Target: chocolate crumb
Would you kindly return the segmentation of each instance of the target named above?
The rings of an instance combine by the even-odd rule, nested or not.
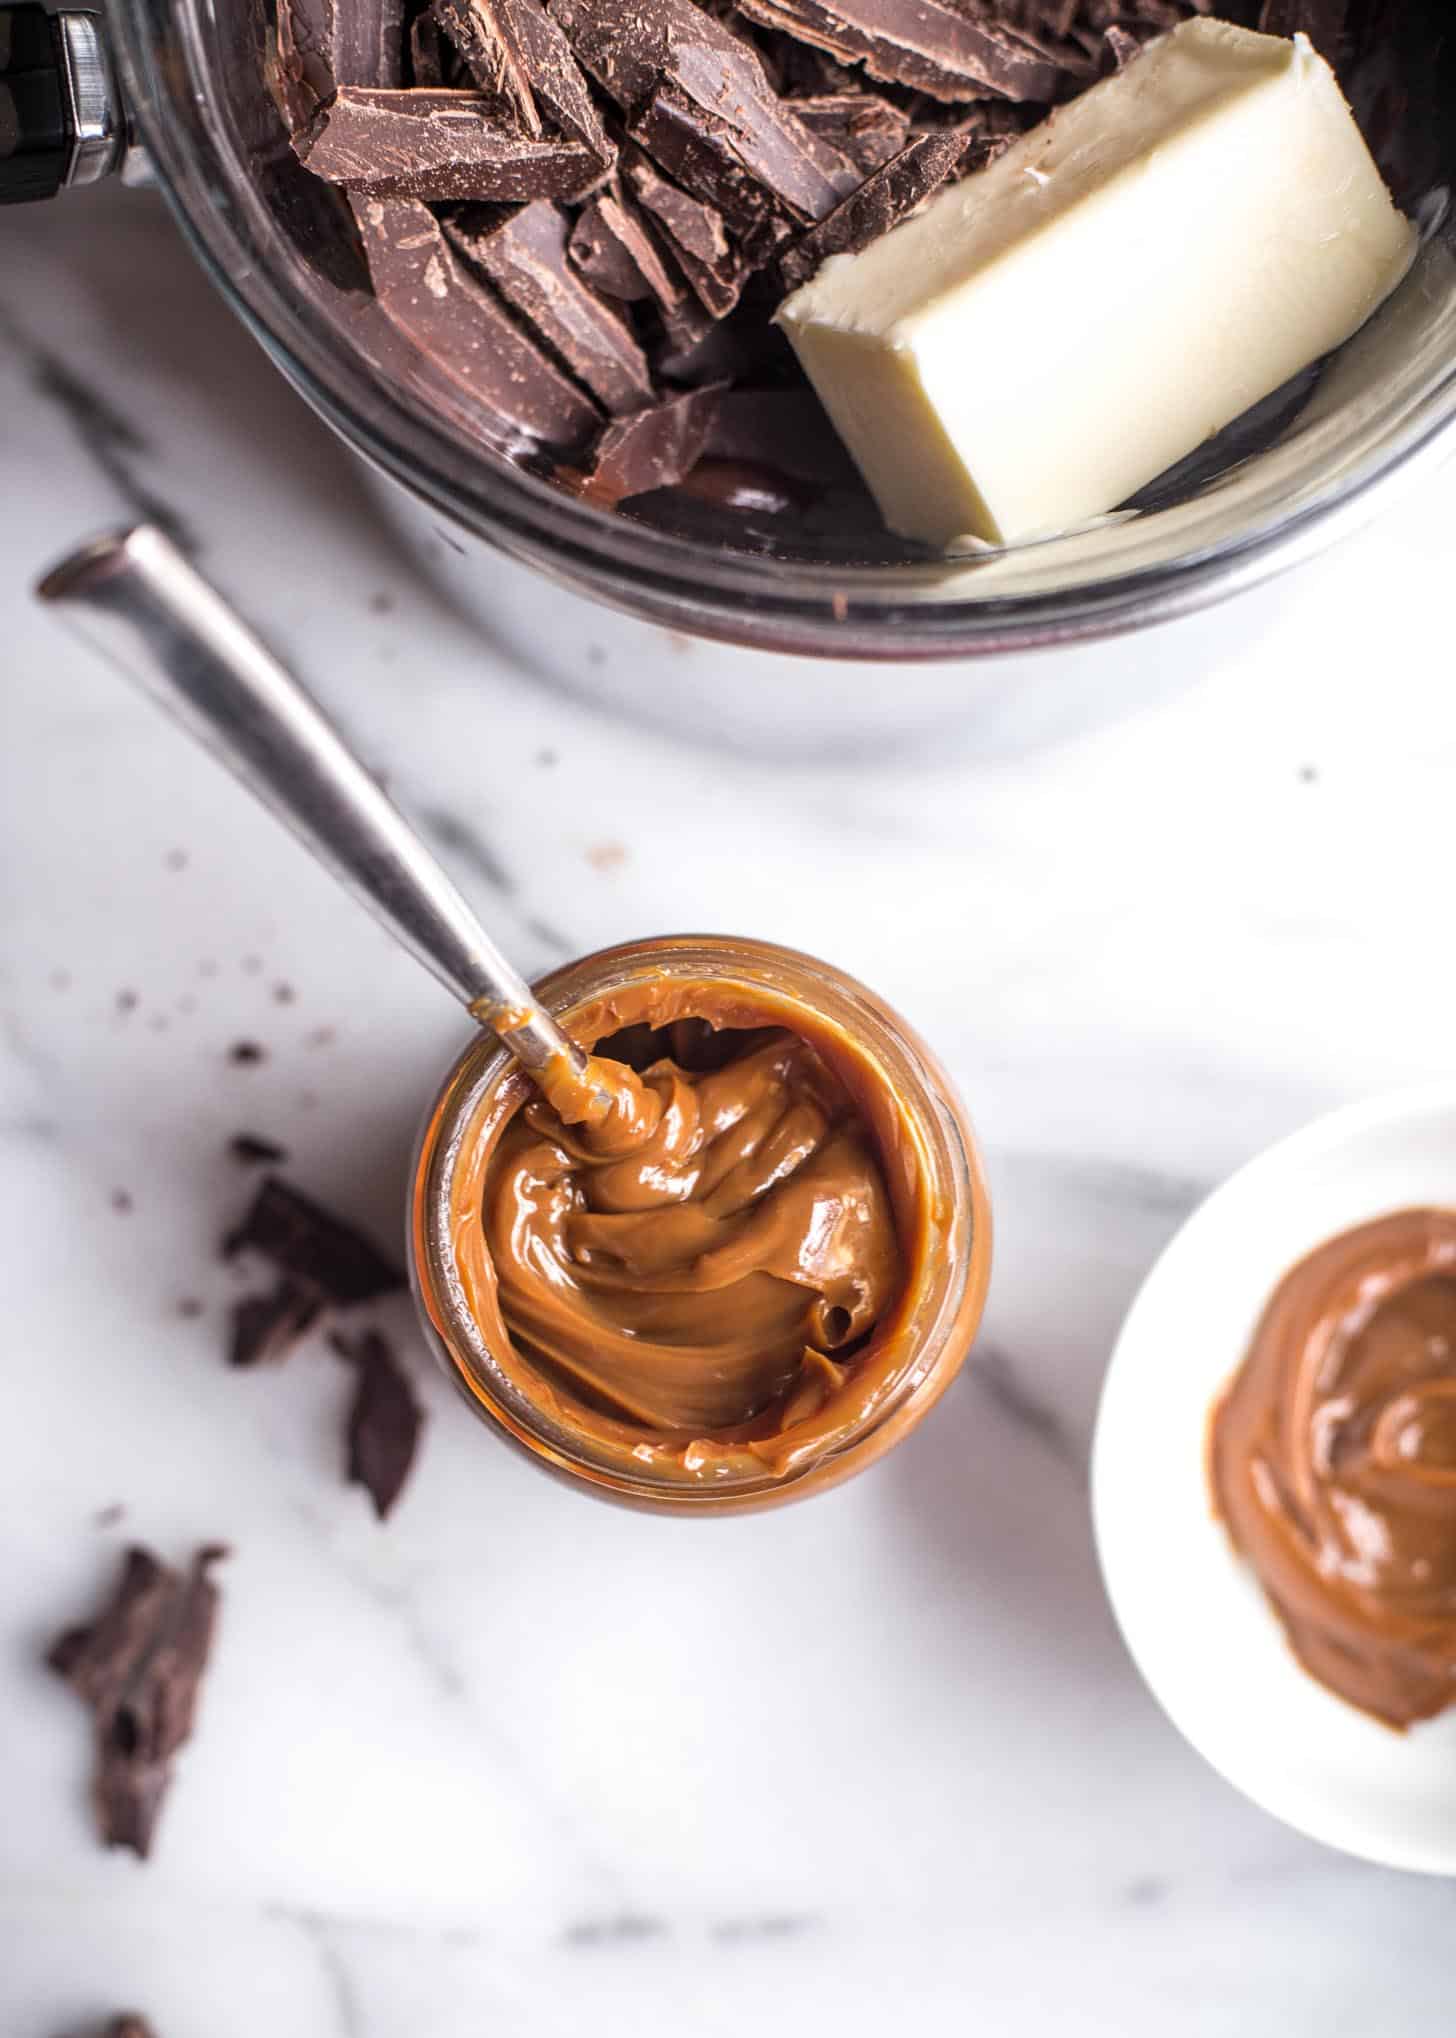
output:
[[[111,2019],[105,2027],[102,2038],[155,2038],[152,2026],[141,2015],[134,2013],[125,2013]]]
[[[133,989],[123,989],[117,992],[115,1001],[117,1012],[124,1014],[128,1014],[136,1009],[139,1003],[139,994]]]
[[[369,598],[368,607],[371,614],[384,615],[391,613],[396,606],[394,596],[388,590],[377,590]]]
[[[324,1307],[316,1290],[285,1278],[271,1294],[246,1296],[233,1304],[228,1362],[234,1368],[244,1369],[285,1359],[317,1323]]]
[[[200,1298],[188,1295],[179,1298],[176,1304],[176,1313],[181,1318],[190,1320],[200,1318],[204,1313],[204,1305]]]
[[[335,1332],[330,1340],[337,1352],[356,1369],[357,1385],[348,1421],[348,1480],[365,1486],[371,1497],[378,1517],[385,1520],[396,1503],[417,1452],[424,1416],[411,1384],[399,1366],[391,1346],[377,1331],[367,1330],[352,1338]]]
[[[111,1192],[110,1201],[111,1208],[119,1214],[129,1214],[134,1208],[134,1201],[130,1192],[123,1188],[116,1188]]]
[[[253,1066],[262,1063],[266,1057],[266,1051],[259,1043],[249,1040],[239,1040],[228,1050],[228,1060],[236,1066]]]
[[[289,1157],[287,1151],[276,1143],[260,1136],[243,1132],[234,1135],[228,1143],[228,1151],[233,1158],[243,1165],[268,1164],[286,1164]]]
[[[296,993],[293,987],[285,981],[281,981],[273,986],[272,994],[274,1002],[284,1006],[296,1002]]]
[[[199,1690],[214,1636],[219,1594],[208,1573],[227,1553],[222,1545],[200,1547],[185,1574],[163,1564],[153,1553],[136,1545],[127,1550],[114,1595],[92,1622],[65,1630],[47,1654],[48,1665],[65,1679],[93,1712],[95,1760],[93,1794],[101,1838],[106,1846],[124,1846],[144,1859],[149,1852],[176,1754],[191,1734]]]
[[[96,1511],[92,1517],[93,1525],[104,1530],[118,1525],[125,1516],[125,1508],[122,1503],[113,1502]]]
[[[364,1234],[322,1207],[275,1175],[266,1176],[243,1223],[224,1240],[223,1253],[228,1258],[248,1249],[269,1260],[283,1275],[314,1293],[321,1300],[338,1307],[350,1307],[404,1287],[404,1276]]]
[[[306,1035],[304,1044],[311,1048],[321,1048],[333,1045],[337,1038],[337,1030],[333,1026],[323,1025],[313,1029]]]
[[[186,868],[189,860],[187,852],[179,847],[168,851],[164,859],[164,864],[167,869],[176,872]]]

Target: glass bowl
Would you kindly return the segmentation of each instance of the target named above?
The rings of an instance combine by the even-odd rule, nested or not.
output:
[[[1388,21],[1379,64],[1355,99],[1369,130],[1389,135],[1396,195],[1421,223],[1424,243],[1411,275],[1371,323],[1317,373],[1147,494],[1145,506],[1048,540],[962,560],[908,561],[858,555],[789,558],[693,540],[590,506],[480,448],[460,397],[386,321],[370,294],[339,196],[297,164],[262,76],[268,26],[262,0],[115,0],[109,20],[126,94],[157,174],[198,256],[288,379],[364,458],[407,491],[457,549],[483,541],[592,597],[672,629],[777,652],[881,660],[962,658],[1102,636],[1179,614],[1254,584],[1368,515],[1386,488],[1439,449],[1456,409],[1456,264],[1446,241],[1447,177],[1456,157],[1456,50],[1445,22],[1447,0],[1416,6],[1373,0]]]

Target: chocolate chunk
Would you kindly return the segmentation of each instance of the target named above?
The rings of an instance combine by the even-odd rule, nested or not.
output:
[[[898,155],[871,176],[827,218],[809,229],[782,257],[781,268],[786,287],[793,288],[807,280],[830,255],[853,252],[870,244],[911,214],[955,170],[966,150],[966,139],[958,129],[914,137]]]
[[[910,128],[909,114],[882,96],[865,91],[832,94],[794,100],[791,105],[797,118],[867,174],[883,166],[904,146]]]
[[[1259,29],[1274,35],[1290,37],[1302,31],[1331,65],[1337,65],[1344,54],[1350,0],[1264,0],[1259,20]]]
[[[176,1754],[190,1735],[201,1681],[212,1645],[219,1595],[207,1572],[227,1552],[219,1545],[200,1548],[185,1575],[166,1566],[145,1548],[129,1548],[115,1595],[92,1623],[65,1631],[46,1658],[92,1710],[96,1764],[92,1786],[104,1844],[125,1847],[146,1858]]]
[[[1119,24],[1113,23],[1104,32],[1104,45],[1109,68],[1113,71],[1121,71],[1141,53],[1142,45],[1136,36]]]
[[[614,153],[581,70],[562,31],[534,0],[432,0],[432,14],[459,50],[478,86],[509,104],[526,133],[538,137],[544,133],[538,102],[567,136],[587,146],[605,167]]]
[[[666,265],[654,239],[632,206],[619,193],[605,192],[595,197],[579,216],[569,238],[568,251],[573,265],[590,286],[602,293],[632,303],[652,297],[664,311],[682,303],[685,289]]]
[[[386,1340],[375,1331],[367,1331],[352,1339],[336,1334],[331,1340],[338,1353],[356,1368],[357,1384],[348,1422],[348,1479],[367,1488],[379,1519],[386,1519],[399,1497],[416,1453],[425,1417],[413,1389]]]
[[[154,2038],[152,2027],[145,2019],[133,2012],[110,2019],[105,2029],[104,2038]]]
[[[603,434],[587,472],[583,493],[600,504],[613,505],[627,497],[668,486],[684,478],[703,453],[721,389],[716,385],[679,394],[631,417],[611,423]]]
[[[750,268],[738,244],[730,238],[722,213],[668,181],[647,158],[635,153],[623,160],[626,180],[641,205],[654,217],[669,238],[674,256],[704,308],[716,318],[723,318],[737,303]]]
[[[536,443],[567,453],[583,446],[599,422],[594,406],[514,324],[489,288],[472,277],[451,250],[433,214],[419,201],[355,198],[352,207],[362,235],[377,298],[389,321],[477,402],[480,430],[503,451],[517,451]]]
[[[806,222],[823,216],[856,182],[853,166],[798,121],[774,94],[755,50],[689,0],[636,0],[626,8],[617,0],[552,0],[551,9],[585,68],[632,118],[628,130],[687,190],[724,210],[755,213],[771,200]],[[722,190],[737,194],[734,203],[721,205]]]
[[[440,89],[392,91],[344,87],[294,141],[301,160],[316,174],[355,193],[381,197],[516,202],[542,197],[567,198],[584,194],[602,175],[608,163],[578,142],[530,138],[499,124],[498,103],[483,92]]]
[[[317,1322],[324,1309],[317,1290],[285,1278],[271,1294],[242,1297],[233,1306],[228,1363],[235,1368],[247,1368],[284,1359]]]
[[[567,260],[569,221],[559,209],[545,200],[526,206],[503,221],[477,226],[469,213],[445,224],[453,245],[484,270],[506,301],[527,321],[613,417],[650,405],[655,393],[647,359],[625,320],[589,288]]]
[[[991,94],[1018,101],[1049,102],[1059,94],[1059,66],[1008,31],[939,4],[939,0],[741,0],[743,12],[752,20],[818,46],[844,63],[860,63],[873,78],[913,87],[941,100],[954,101]]]
[[[366,1236],[272,1174],[264,1180],[243,1222],[223,1243],[227,1258],[247,1249],[269,1260],[281,1273],[332,1306],[351,1307],[404,1287],[404,1277]]]
[[[304,125],[341,85],[394,88],[403,84],[403,0],[279,0],[277,19],[278,60],[286,115],[292,128]]]
[[[238,1133],[229,1141],[228,1148],[230,1155],[242,1165],[271,1164],[286,1163],[288,1156],[286,1150],[270,1140],[248,1133]]]

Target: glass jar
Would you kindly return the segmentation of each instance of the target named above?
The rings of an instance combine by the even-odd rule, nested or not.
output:
[[[551,973],[536,988],[566,1030],[590,1047],[602,1035],[609,999],[642,984],[710,982],[716,1011],[731,1009],[735,1025],[780,1025],[843,1043],[834,1065],[875,1137],[906,1258],[906,1285],[888,1326],[878,1325],[867,1353],[811,1424],[788,1423],[768,1455],[644,1449],[644,1433],[581,1408],[568,1389],[547,1380],[512,1347],[494,1307],[494,1282],[470,1213],[479,1208],[489,1155],[531,1087],[491,1035],[471,1043],[450,1073],[425,1123],[414,1175],[410,1220],[410,1271],[427,1333],[452,1378],[483,1421],[571,1483],[639,1506],[680,1513],[743,1511],[822,1491],[878,1458],[919,1422],[959,1371],[978,1328],[989,1278],[991,1236],[988,1198],[971,1127],[944,1071],[896,1013],[846,974],[796,951],[744,938],[663,937],[605,950]]]

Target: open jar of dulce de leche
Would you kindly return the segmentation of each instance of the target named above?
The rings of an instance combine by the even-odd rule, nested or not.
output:
[[[921,1420],[959,1370],[977,1330],[990,1274],[990,1211],[972,1130],[946,1075],[900,1017],[845,973],[796,951],[741,938],[661,937],[604,951],[553,972],[536,988],[566,1032],[588,1049],[635,1069],[658,1117],[652,1144],[628,1155],[585,1148],[489,1035],[481,1034],[452,1069],[426,1121],[414,1176],[410,1221],[411,1277],[433,1346],[478,1416],[545,1467],[574,1483],[630,1504],[680,1513],[743,1511],[822,1491],[881,1456]]]

